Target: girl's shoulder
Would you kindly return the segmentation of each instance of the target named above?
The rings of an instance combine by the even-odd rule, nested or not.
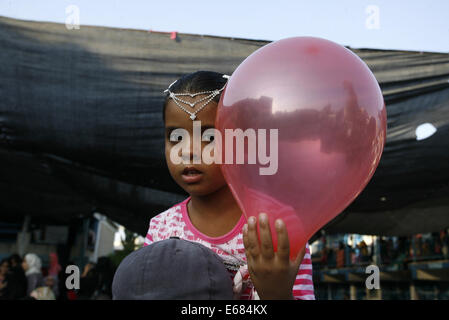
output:
[[[180,203],[179,203],[160,213],[150,219],[150,226],[152,222],[153,223],[162,223],[166,222],[170,220],[179,220],[182,215],[182,207],[184,203],[184,201]]]
[[[183,220],[183,211],[187,201],[190,198],[188,198],[183,201],[179,203],[174,205],[168,209],[150,219],[148,232],[146,238],[148,239],[147,244],[151,241],[151,242],[165,239],[171,236],[176,236],[185,229],[185,223]]]

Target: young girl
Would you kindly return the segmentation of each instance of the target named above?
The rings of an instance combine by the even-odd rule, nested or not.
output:
[[[165,124],[165,148],[167,165],[172,178],[191,196],[151,219],[144,246],[153,242],[175,237],[200,243],[211,249],[221,257],[234,280],[236,297],[242,299],[295,299],[314,300],[311,259],[308,244],[299,254],[295,261],[289,260],[289,242],[284,222],[278,219],[275,224],[278,240],[278,247],[276,253],[273,248],[267,215],[263,213],[259,214],[260,242],[257,235],[257,222],[255,217],[250,217],[247,223],[222,174],[219,164],[194,164],[193,159],[201,159],[201,150],[193,150],[191,142],[189,156],[183,155],[190,164],[177,164],[170,159],[172,148],[178,144],[187,142],[177,129],[182,128],[193,137],[193,121],[201,121],[201,135],[207,128],[214,128],[217,108],[221,93],[227,83],[227,77],[220,73],[205,71],[199,71],[182,77],[169,86],[164,104],[163,116]],[[208,143],[202,141],[201,149]]]

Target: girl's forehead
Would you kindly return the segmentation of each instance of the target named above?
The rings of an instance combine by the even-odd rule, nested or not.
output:
[[[170,127],[189,128],[193,126],[193,122],[188,113],[183,110],[170,98],[167,102],[165,112],[165,126]],[[201,121],[201,125],[213,126],[215,123],[216,114],[217,110],[217,102],[211,101],[196,114],[195,121]],[[192,107],[187,105],[183,105],[188,111],[193,112],[201,108],[202,104],[200,103]],[[189,102],[193,102],[197,99],[201,99],[201,95],[199,98],[193,99],[188,97],[182,99]]]

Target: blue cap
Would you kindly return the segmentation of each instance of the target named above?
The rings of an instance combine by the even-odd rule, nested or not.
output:
[[[225,267],[221,258],[210,249],[201,244],[177,238],[172,238],[155,242],[133,252],[124,259],[119,266],[113,279],[112,290],[114,300],[158,300],[162,299],[173,300],[228,300],[233,299],[232,280],[230,272]]]

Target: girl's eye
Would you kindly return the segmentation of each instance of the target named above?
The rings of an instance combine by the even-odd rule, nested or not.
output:
[[[169,140],[172,142],[177,142],[182,141],[183,137],[182,134],[174,132],[170,134],[170,136]]]
[[[207,133],[209,134],[204,134],[203,136],[203,140],[211,142],[212,141],[214,141],[214,134],[212,133]]]

